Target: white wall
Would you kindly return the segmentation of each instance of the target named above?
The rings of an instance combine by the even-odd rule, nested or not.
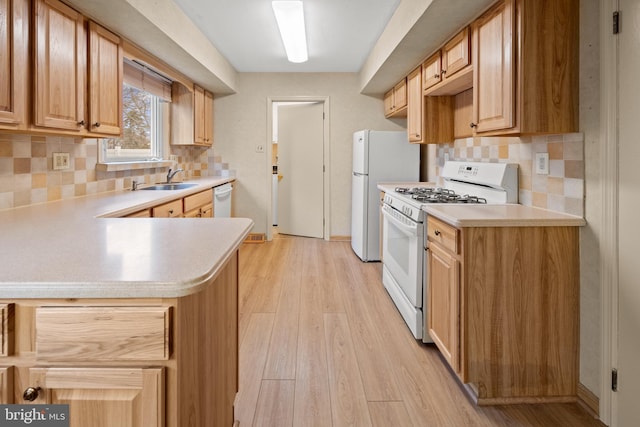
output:
[[[388,120],[384,118],[382,100],[359,94],[359,79],[356,73],[239,73],[236,87],[238,93],[214,99],[214,152],[236,172],[237,186],[235,203],[236,215],[253,219],[255,223],[253,233],[267,233],[267,212],[270,206],[269,192],[272,176],[267,164],[267,153],[256,153],[256,145],[266,145],[271,139],[268,135],[268,98],[307,96],[328,96],[330,109],[330,133],[327,139],[330,145],[330,172],[331,187],[330,236],[350,236],[352,133],[360,129],[393,130],[405,130],[406,120]]]

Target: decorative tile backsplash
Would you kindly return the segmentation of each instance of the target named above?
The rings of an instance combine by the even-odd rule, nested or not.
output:
[[[97,140],[68,137],[0,134],[0,209],[10,208],[110,191],[130,188],[134,179],[143,184],[152,184],[166,180],[167,167],[110,172],[95,171],[98,157]],[[214,156],[213,150],[200,147],[172,147],[170,150],[176,161],[176,167],[184,170],[179,177],[180,181],[203,176],[228,176],[234,174],[218,157]],[[63,170],[53,170],[52,159],[54,152],[69,152],[70,168]]]
[[[452,144],[441,144],[437,146],[436,157],[436,174],[440,177],[440,170],[446,159],[467,161],[519,163],[519,202],[524,205],[539,207],[584,217],[584,198],[585,194],[584,175],[584,138],[582,133],[572,133],[570,134],[537,136],[529,137],[476,137],[455,140]],[[536,175],[534,166],[535,153],[545,153],[549,153],[549,175]]]

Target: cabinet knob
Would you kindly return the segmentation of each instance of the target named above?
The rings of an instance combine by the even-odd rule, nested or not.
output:
[[[440,76],[439,74],[435,74],[434,77],[435,78],[437,79],[441,77]]]
[[[438,236],[442,233],[438,230],[435,230],[434,233],[437,237]]]
[[[476,124],[472,122],[471,124],[470,122],[470,127],[472,128],[476,128],[477,126],[477,124]]]
[[[77,122],[78,126],[83,126],[85,125],[85,121],[83,120],[79,121],[78,124]]]
[[[97,122],[92,125],[95,127],[100,127],[101,123],[100,125],[100,122]]]
[[[172,215],[174,212],[174,210],[172,209],[168,211],[169,215]]]
[[[441,70],[441,74],[443,75],[447,73],[445,72],[448,70]]]
[[[41,389],[40,387],[29,387],[24,391],[23,395],[23,399],[27,401],[33,401],[37,399],[39,395],[39,393]]]

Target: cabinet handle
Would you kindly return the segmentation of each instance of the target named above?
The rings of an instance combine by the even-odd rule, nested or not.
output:
[[[441,74],[443,75],[447,73],[445,72],[448,70],[441,70]]]
[[[172,209],[168,211],[169,215],[169,216],[173,214],[174,212],[174,210]]]
[[[101,123],[100,125],[100,122],[97,122],[92,125],[95,127],[100,127]]]
[[[435,74],[434,77],[435,78],[437,79],[441,77],[440,76],[439,74]]]
[[[470,127],[472,128],[476,128],[477,126],[477,124],[476,124],[472,122],[471,124],[470,122]]]
[[[31,402],[37,399],[39,395],[39,393],[41,389],[40,387],[29,387],[24,391],[23,395],[23,399],[27,401],[31,401]]]
[[[85,125],[85,121],[83,120],[79,121],[78,124],[77,122],[78,126],[83,126]]]
[[[439,230],[435,230],[434,232],[435,236],[440,236],[441,232]]]

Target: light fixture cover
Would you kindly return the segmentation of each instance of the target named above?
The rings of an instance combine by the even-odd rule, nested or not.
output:
[[[302,1],[272,1],[272,6],[280,32],[287,56],[289,61],[295,63],[300,63],[308,60],[303,7]]]

